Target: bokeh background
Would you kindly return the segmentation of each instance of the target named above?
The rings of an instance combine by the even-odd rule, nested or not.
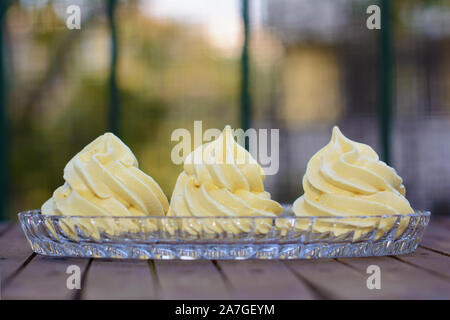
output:
[[[308,159],[329,140],[332,126],[338,124],[344,134],[352,139],[371,144],[384,160],[393,165],[404,179],[408,197],[414,208],[431,210],[435,214],[450,214],[450,1],[426,0],[276,0],[235,0],[219,1],[197,0],[52,0],[2,0],[0,6],[1,47],[0,62],[0,191],[1,219],[15,219],[17,211],[39,207],[63,181],[62,174],[66,162],[86,144],[105,131],[115,131],[135,153],[143,170],[155,178],[169,197],[181,168],[170,161],[171,148],[177,143],[169,141],[172,131],[177,128],[192,129],[194,120],[203,120],[203,128],[222,128],[227,124],[237,127],[280,128],[280,172],[267,178],[266,187],[275,200],[290,203],[302,193],[301,181]],[[366,28],[367,6],[377,3],[382,9],[382,30],[370,30]],[[81,7],[81,30],[70,30],[66,27],[67,7],[75,3]]]

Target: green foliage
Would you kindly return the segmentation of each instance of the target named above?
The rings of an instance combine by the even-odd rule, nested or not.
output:
[[[194,120],[203,120],[205,128],[214,127],[221,128],[228,124],[236,125],[239,75],[237,58],[222,57],[195,27],[157,23],[142,15],[137,7],[122,5],[117,13],[119,45],[117,74],[120,102],[120,138],[132,149],[139,161],[140,167],[159,183],[169,198],[177,176],[182,167],[174,165],[170,159],[171,149],[175,144],[170,141],[172,129],[181,127],[192,128]],[[64,182],[62,177],[65,164],[88,143],[107,130],[108,103],[109,41],[109,32],[104,20],[99,17],[95,17],[85,23],[82,31],[70,31],[56,26],[63,23],[55,20],[50,27],[37,26],[31,30],[28,37],[11,39],[16,45],[29,46],[31,52],[42,53],[33,57],[31,66],[39,66],[36,72],[26,68],[13,68],[14,82],[10,93],[13,145],[11,152],[12,202],[11,218],[18,211],[40,207],[56,188]],[[25,25],[43,21],[15,7],[23,16]],[[39,13],[57,19],[49,11],[52,7],[46,7]]]

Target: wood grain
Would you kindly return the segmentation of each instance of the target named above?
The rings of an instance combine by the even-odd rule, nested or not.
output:
[[[5,286],[3,287],[2,296],[5,299],[71,299],[76,295],[77,290],[71,290],[67,288],[67,280],[70,274],[66,273],[68,265],[77,265],[80,269],[82,275],[89,260],[87,259],[63,258],[52,258],[40,256],[36,256],[22,271]]]
[[[13,275],[31,255],[32,251],[20,226],[17,224],[12,227],[6,230],[6,232],[1,235],[0,240],[0,264],[1,278],[3,283]]]
[[[279,261],[249,260],[245,261],[219,261],[218,264],[221,269],[232,286],[232,298],[237,299],[312,299],[317,298],[317,295],[287,267]]]
[[[205,261],[199,260],[197,261],[155,261],[155,270],[158,278],[160,294],[159,298],[170,299],[226,299],[230,297],[227,287],[221,274],[211,261]]]
[[[444,225],[437,222],[432,222],[426,228],[421,244],[424,247],[428,248],[450,255],[450,232],[448,228]]]
[[[363,259],[359,258],[345,259],[340,260],[363,273],[365,273],[369,265],[376,265],[380,267],[381,273],[381,290],[369,290],[372,291],[379,291],[383,298],[388,299],[450,299],[450,283],[444,279],[436,276],[422,269],[410,265],[391,257],[372,257]]]
[[[108,260],[94,259],[90,267],[86,279],[82,294],[82,299],[154,299],[156,296],[156,283],[152,276],[150,267],[147,261]]]
[[[413,254],[388,257],[341,259],[274,261],[253,260],[245,261],[157,261],[149,265],[148,261],[93,260],[89,266],[89,259],[77,259],[51,258],[31,255],[32,251],[19,225],[9,225],[0,224],[0,260],[2,271],[2,279],[8,279],[2,286],[2,299],[71,299],[78,296],[87,299],[225,299],[229,298],[242,299],[313,299],[317,298],[332,299],[450,299],[450,219],[432,221],[426,229],[422,244]],[[69,276],[66,272],[68,265],[78,265],[81,269],[84,281],[81,291],[67,289],[66,282]],[[381,270],[381,290],[368,290],[366,283],[369,276],[366,272],[368,265],[378,265]]]
[[[284,262],[287,266],[314,289],[321,298],[326,299],[369,299],[382,298],[381,294],[368,289],[366,283],[367,278],[360,272],[332,259],[322,259],[320,260],[292,260]]]
[[[395,257],[398,259],[405,262],[427,271],[434,273],[437,275],[450,279],[450,258],[447,256],[425,248],[419,247],[414,253],[406,255],[402,255]]]

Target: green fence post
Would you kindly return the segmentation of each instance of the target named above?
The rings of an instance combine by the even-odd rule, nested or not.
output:
[[[248,52],[249,36],[249,0],[242,0],[241,3],[244,36],[244,40],[242,49],[241,60],[241,88],[240,99],[241,121],[241,126],[244,131],[250,128],[251,122],[251,99],[249,87],[249,56]]]
[[[380,72],[378,89],[379,93],[378,112],[380,136],[382,155],[382,160],[391,165],[391,131],[392,127],[393,91],[393,56],[391,14],[392,5],[390,0],[380,0],[381,18],[381,29],[379,39],[379,72]]]
[[[9,133],[8,126],[7,93],[7,83],[5,75],[4,54],[5,45],[3,36],[5,21],[5,17],[10,1],[0,1],[0,221],[7,219],[8,204],[9,196],[9,148],[8,137]]]
[[[110,28],[111,36],[111,46],[110,48],[111,56],[109,82],[109,130],[115,134],[119,136],[119,132],[120,106],[119,97],[116,74],[117,64],[118,49],[117,40],[117,33],[115,21],[115,11],[117,0],[107,0],[107,15]]]

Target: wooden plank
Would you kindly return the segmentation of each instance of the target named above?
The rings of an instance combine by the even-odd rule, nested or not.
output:
[[[366,285],[367,277],[361,273],[333,259],[322,259],[318,260],[291,260],[283,262],[304,281],[307,282],[320,298],[327,299],[379,299],[383,298],[382,294],[377,290],[369,290]]]
[[[368,266],[372,265],[376,265],[380,267],[381,275],[381,289],[372,291],[379,291],[385,299],[450,299],[450,282],[442,278],[393,258],[394,257],[374,257],[370,258],[363,258],[341,259],[341,261],[365,274]]]
[[[152,275],[150,267],[147,261],[139,260],[132,261],[124,260],[111,260],[95,259],[90,266],[82,294],[82,299],[154,299],[156,296],[156,283]]]
[[[70,274],[66,273],[68,266],[73,265],[77,265],[80,269],[82,275],[88,263],[89,259],[63,258],[52,258],[41,256],[36,256],[21,272],[6,285],[2,289],[2,295],[3,299],[73,299],[77,292],[77,289],[71,290],[67,288],[67,280]]]
[[[395,257],[398,259],[405,262],[413,265],[417,267],[450,279],[450,257],[435,252],[419,246],[414,253],[406,255],[402,255]]]
[[[225,299],[229,298],[229,293],[227,287],[221,274],[211,261],[175,261],[161,261],[155,260],[155,270],[158,281],[159,289],[159,298],[168,299]]]
[[[450,218],[446,217],[447,218],[440,218],[436,219],[437,220],[431,223],[436,224],[440,226],[445,227],[449,232],[450,230]]]
[[[431,219],[429,226],[433,226],[431,227],[437,226],[445,229],[448,231],[450,231],[450,219],[448,218],[437,218],[435,219]]]
[[[0,237],[2,234],[7,228],[11,226],[11,224],[9,223],[0,223]]]
[[[424,247],[428,248],[450,255],[450,231],[446,227],[441,225],[436,222],[432,222],[427,227],[424,234],[421,244]]]
[[[312,299],[317,298],[313,291],[290,270],[280,261],[249,260],[245,261],[218,261],[219,266],[230,283],[232,288],[232,299]]]
[[[31,248],[27,241],[25,236],[19,224],[15,224],[12,228],[7,229],[5,233],[4,232],[0,238],[0,269],[2,282],[11,277],[22,265],[30,256],[32,252]]]

